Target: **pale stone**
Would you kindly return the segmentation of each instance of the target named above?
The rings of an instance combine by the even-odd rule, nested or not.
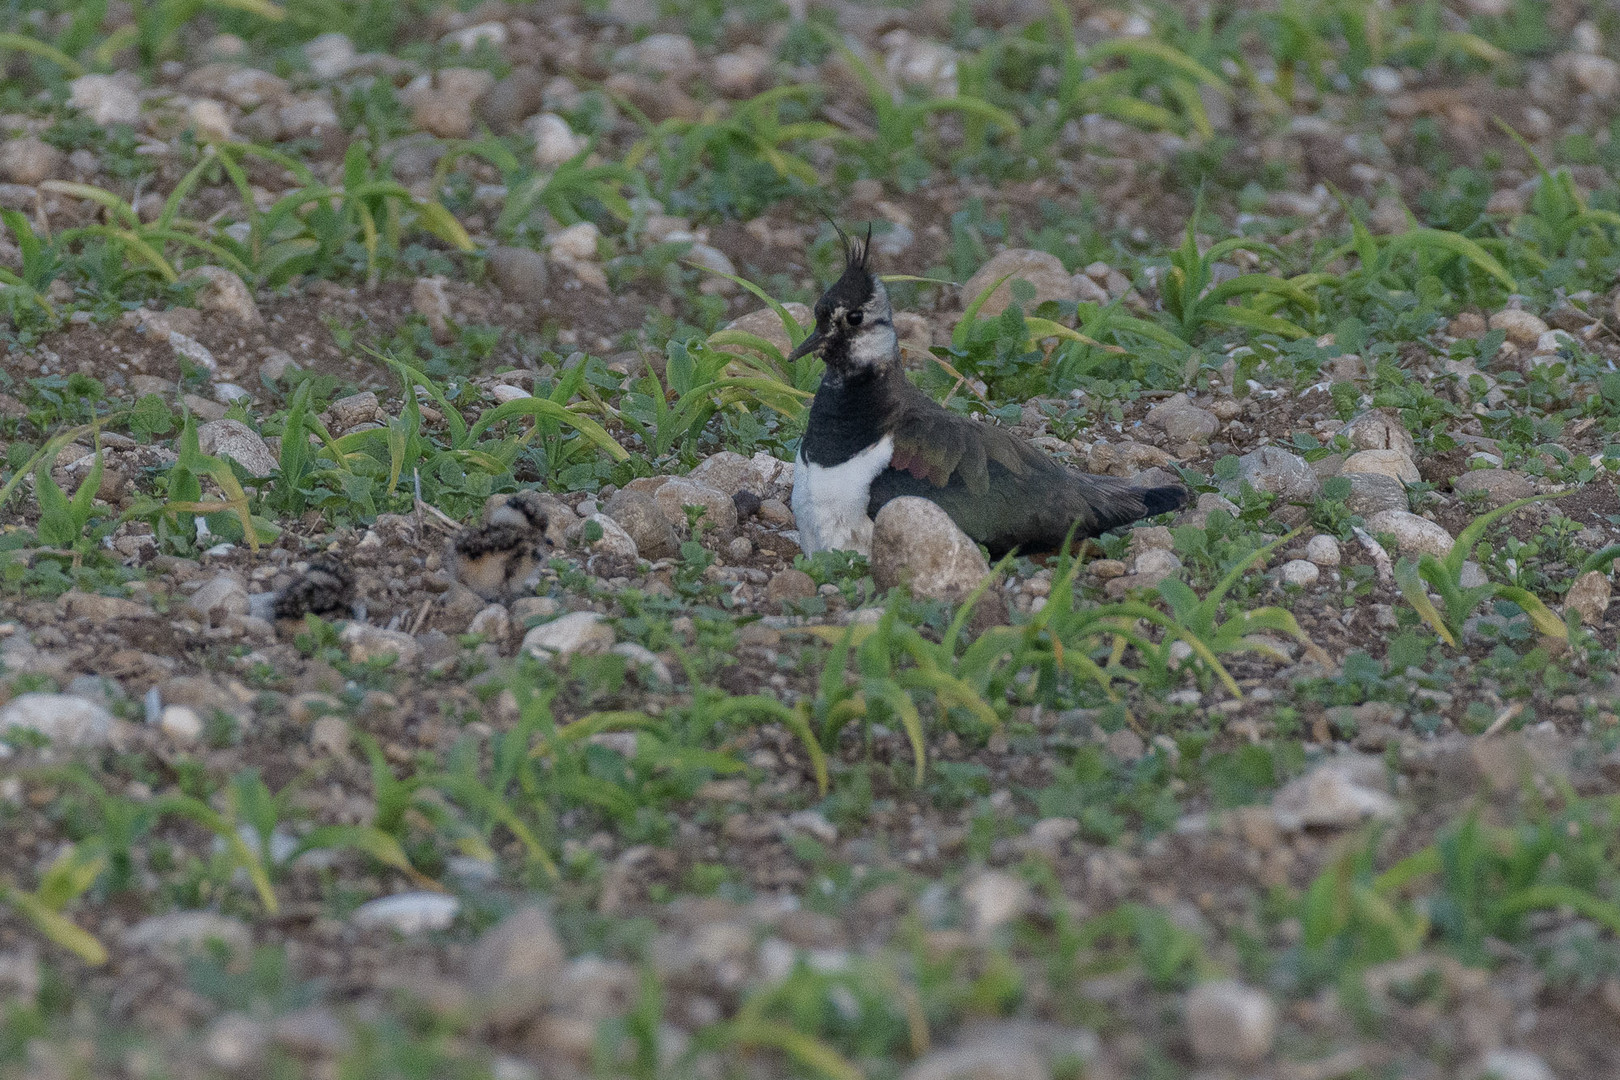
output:
[[[228,617],[250,614],[251,605],[245,585],[232,573],[220,573],[205,583],[182,602],[181,610],[193,616],[206,625],[218,625]]]
[[[1306,558],[1318,567],[1329,568],[1341,565],[1341,551],[1339,543],[1336,538],[1325,534],[1315,536],[1307,543]]]
[[[588,140],[576,134],[564,118],[553,113],[541,113],[531,118],[527,125],[535,141],[534,161],[542,168],[553,168],[577,156],[588,144]]]
[[[678,554],[680,543],[673,526],[665,516],[654,498],[644,492],[622,489],[610,497],[602,512],[614,521],[627,534],[640,556],[652,560],[671,558]]]
[[[1367,521],[1367,529],[1375,535],[1383,533],[1393,536],[1397,546],[1403,553],[1414,556],[1429,553],[1442,558],[1449,552],[1455,541],[1445,529],[1436,523],[1405,511],[1389,510],[1374,514]]]
[[[498,288],[507,298],[527,303],[540,303],[548,294],[549,274],[546,261],[542,254],[529,248],[501,246],[492,249],[489,254],[489,271]]]
[[[1564,603],[1565,609],[1576,613],[1584,625],[1600,625],[1610,603],[1611,587],[1608,577],[1603,571],[1593,570],[1582,575],[1573,582],[1565,596]]]
[[[636,540],[613,518],[601,512],[589,516],[579,526],[582,540],[593,524],[602,534],[594,541],[584,540],[593,554],[603,554],[634,561],[639,555]]]
[[[176,958],[204,950],[212,941],[224,944],[233,954],[244,956],[252,948],[252,931],[246,924],[235,918],[209,911],[195,910],[172,912],[146,918],[134,924],[123,935],[123,943],[130,949],[157,951]]]
[[[1004,278],[978,309],[977,318],[988,319],[1000,314],[1013,303],[1012,283],[1021,280],[1028,282],[1035,290],[1033,298],[1021,305],[1027,313],[1048,300],[1073,301],[1080,299],[1073,278],[1056,257],[1047,252],[1030,249],[1007,249],[997,254],[977,271],[963,286],[960,295],[964,308],[972,303],[990,286]]]
[[[891,500],[881,508],[874,522],[870,557],[871,571],[878,588],[886,590],[905,583],[916,596],[959,602],[972,592],[989,571],[988,563],[976,545],[936,503],[919,497],[907,496]]]
[[[35,137],[24,136],[7,140],[0,148],[0,174],[12,183],[31,186],[59,176],[66,159],[59,149]]]
[[[1308,828],[1348,828],[1369,820],[1387,820],[1396,816],[1399,804],[1377,785],[1383,782],[1383,763],[1377,758],[1360,759],[1352,757],[1327,761],[1285,785],[1273,798],[1272,810],[1279,827],[1290,832]]]
[[[349,920],[356,926],[363,929],[387,928],[406,936],[447,929],[452,924],[460,909],[460,901],[455,897],[436,892],[418,891],[392,895],[367,902],[354,911]]]
[[[1504,330],[1507,341],[1520,346],[1533,346],[1548,329],[1547,324],[1540,318],[1526,311],[1515,309],[1508,309],[1494,313],[1489,320],[1489,328]]]
[[[189,706],[176,704],[167,706],[162,710],[159,722],[160,730],[174,740],[181,743],[191,743],[201,738],[205,728],[204,721],[197,711]]]
[[[67,747],[104,745],[111,739],[114,719],[105,707],[86,698],[66,694],[31,692],[20,695],[0,707],[0,738],[13,729],[25,729],[46,737],[55,745]]]
[[[480,1000],[490,1021],[503,1025],[517,1023],[538,1013],[565,989],[567,956],[545,910],[531,906],[519,909],[482,935],[472,948],[467,960],[467,988]]]
[[[1275,1005],[1265,992],[1232,980],[1221,980],[1198,985],[1186,995],[1185,1013],[1188,1036],[1195,1054],[1201,1061],[1214,1064],[1254,1065],[1270,1053],[1275,1036],[1277,1018]]]
[[[211,99],[201,99],[190,102],[186,110],[187,119],[200,141],[207,143],[217,143],[231,140],[234,134],[229,116],[223,105]]]
[[[303,54],[312,74],[318,81],[328,81],[340,77],[353,67],[357,58],[355,46],[346,35],[338,32],[328,32],[318,36],[303,46]]]
[[[597,255],[597,248],[600,237],[599,228],[593,223],[587,221],[563,228],[550,237],[550,249],[552,254],[557,257],[581,262],[594,260]]]
[[[1388,476],[1408,484],[1417,483],[1421,478],[1418,468],[1411,458],[1399,451],[1387,449],[1360,450],[1345,460],[1341,468],[1341,474],[1366,473]]]
[[[562,658],[581,652],[600,652],[611,648],[616,639],[615,631],[598,612],[581,611],[568,613],[550,622],[534,627],[527,632],[522,643],[522,650],[541,659]]]
[[[990,869],[979,872],[962,888],[962,899],[968,911],[972,929],[977,934],[984,935],[1020,917],[1028,910],[1033,898],[1030,888],[1021,878],[1003,871]]]
[[[1196,442],[1200,443],[1207,442],[1221,426],[1215,413],[1192,404],[1184,393],[1179,393],[1150,409],[1145,418],[1146,423],[1160,429],[1175,443]]]
[[[1278,572],[1283,584],[1299,587],[1306,587],[1316,584],[1320,576],[1320,569],[1314,562],[1303,559],[1295,559],[1284,563]]]
[[[1264,446],[1239,457],[1239,477],[1222,483],[1222,490],[1228,494],[1236,493],[1246,481],[1255,491],[1276,494],[1282,502],[1308,501],[1315,498],[1320,491],[1321,483],[1309,464],[1299,456],[1275,446]]]
[[[256,327],[263,325],[263,319],[247,286],[237,274],[222,266],[200,266],[189,272],[189,276],[203,279],[206,283],[198,295],[198,306],[205,311],[218,312],[241,326]]]
[[[668,521],[677,528],[685,528],[687,521],[685,506],[700,506],[705,513],[701,520],[706,528],[729,532],[737,527],[738,518],[735,506],[730,495],[706,484],[683,478],[674,478],[659,486],[652,496]]]
[[[408,667],[414,664],[420,654],[420,646],[412,635],[401,631],[389,630],[356,621],[352,621],[346,625],[340,635],[340,641],[348,647],[349,660],[358,663],[365,663],[393,656],[398,667]]]
[[[140,119],[140,99],[138,90],[131,79],[122,72],[114,75],[88,74],[73,80],[70,84],[69,105],[77,109],[98,125],[133,124]]]

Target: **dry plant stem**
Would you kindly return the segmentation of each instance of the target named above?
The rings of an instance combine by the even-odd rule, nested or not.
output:
[[[1355,536],[1373,560],[1381,583],[1386,584],[1393,582],[1393,564],[1387,552],[1377,540],[1357,525],[1353,530]]]

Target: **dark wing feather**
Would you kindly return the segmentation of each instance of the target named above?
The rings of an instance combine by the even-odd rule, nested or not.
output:
[[[895,443],[891,465],[872,485],[868,511],[873,514],[888,500],[905,495],[925,496],[940,505],[965,532],[997,556],[1015,548],[1031,553],[1059,547],[1072,528],[1079,539],[1152,515],[1181,507],[1186,501],[1186,490],[1176,486],[1142,489],[1123,480],[1070,470],[1033,445],[1000,427],[951,413],[909,383],[900,390],[890,432]]]

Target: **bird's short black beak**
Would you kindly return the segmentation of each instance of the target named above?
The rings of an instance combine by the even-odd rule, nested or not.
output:
[[[812,355],[818,352],[825,342],[825,338],[818,328],[811,332],[791,353],[787,358],[788,362],[793,362],[807,355]]]

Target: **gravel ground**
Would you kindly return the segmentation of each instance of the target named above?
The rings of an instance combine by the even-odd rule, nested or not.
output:
[[[1168,1078],[1620,1077],[1620,736],[1609,581],[1620,533],[1620,317],[1614,13],[1577,4],[1340,5],[1318,14],[1234,4],[1133,9],[1057,4],[485,4],[165,8],[51,5],[12,17],[0,111],[5,320],[0,415],[0,1076]],[[771,304],[811,304],[841,258],[830,215],[874,228],[875,263],[892,281],[906,365],[930,393],[1087,471],[1191,486],[1190,507],[1057,554],[990,564],[946,523],[897,514],[866,557],[801,554],[790,507],[793,455],[819,371],[780,362],[792,340]],[[498,552],[538,555],[530,581],[484,589],[460,552],[517,490],[545,516]]]

